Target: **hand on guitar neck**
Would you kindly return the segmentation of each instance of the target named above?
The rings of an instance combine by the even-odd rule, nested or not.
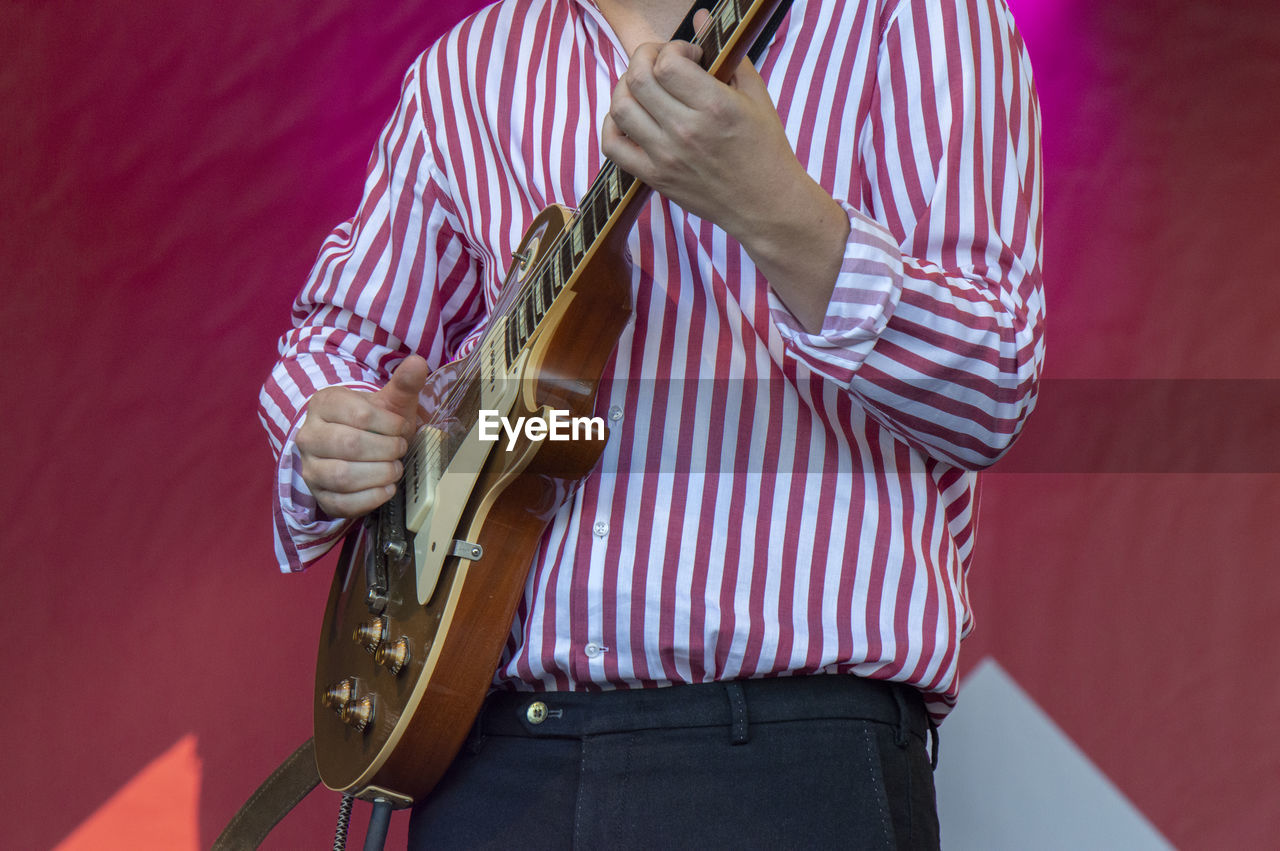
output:
[[[429,373],[427,362],[417,355],[410,355],[394,370],[388,384],[374,393],[343,387],[330,387],[317,392],[309,402],[305,419],[295,438],[302,459],[301,474],[320,508],[331,517],[356,517],[370,512],[390,499],[404,470],[401,461],[422,418],[418,398]]]
[[[788,309],[811,333],[820,330],[840,266],[849,229],[849,218],[835,200],[807,174],[796,157],[762,78],[751,63],[744,59],[726,85],[704,71],[698,63],[701,49],[685,41],[640,44],[632,53],[628,67],[614,91],[602,133],[602,150],[611,160],[690,213],[716,224],[740,242]],[[699,30],[708,19],[705,10],[694,17]]]

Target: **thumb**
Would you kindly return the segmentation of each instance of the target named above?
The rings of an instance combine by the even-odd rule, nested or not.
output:
[[[685,42],[674,42],[679,45],[687,57],[696,63],[700,62],[703,57],[703,47],[691,41]],[[695,12],[692,22],[694,33],[700,35],[710,18],[710,13],[705,9],[700,9]]]
[[[418,413],[419,396],[430,372],[427,362],[419,355],[411,354],[394,369],[388,383],[374,394],[372,401],[377,405],[413,421]]]

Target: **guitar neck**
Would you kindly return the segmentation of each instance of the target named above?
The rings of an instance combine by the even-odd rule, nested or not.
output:
[[[539,267],[526,277],[520,292],[506,310],[505,345],[508,362],[514,362],[553,304],[584,262],[598,246],[614,241],[620,243],[626,239],[652,189],[607,159],[579,203],[577,211]],[[692,42],[702,48],[701,66],[722,81],[727,81],[762,31],[781,0],[719,0]]]

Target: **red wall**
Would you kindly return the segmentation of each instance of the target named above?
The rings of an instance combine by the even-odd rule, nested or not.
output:
[[[328,570],[281,578],[271,562],[268,507],[270,456],[253,407],[291,300],[328,229],[354,210],[368,153],[410,59],[474,2],[353,4],[327,0],[262,4],[16,2],[1,8],[0,260],[4,278],[4,516],[0,560],[10,614],[0,622],[7,694],[0,777],[0,818],[8,847],[47,848],[74,834],[83,847],[173,847],[183,829],[207,846],[256,783],[309,732],[310,674]],[[1158,15],[1136,0],[1011,0],[1033,55],[1044,112],[1049,353],[1043,404],[1003,471],[985,477],[980,550],[970,584],[979,628],[965,648],[968,661],[993,654],[1174,844],[1187,848],[1262,847],[1280,830],[1280,750],[1270,733],[1280,715],[1279,452],[1268,439],[1280,421],[1280,230],[1272,218],[1280,193],[1280,151],[1270,133],[1280,85],[1280,24],[1272,0],[1166,3]],[[326,843],[337,799],[318,792],[273,835],[271,848]]]

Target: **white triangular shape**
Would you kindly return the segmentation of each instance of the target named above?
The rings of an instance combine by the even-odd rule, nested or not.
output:
[[[965,681],[958,704],[941,728],[940,763],[935,775],[943,851],[1056,851],[1109,851],[1164,851],[1173,847],[1158,831],[993,659],[984,658]]]
[[[56,847],[53,851],[113,851],[117,849],[164,849],[170,851],[199,848],[199,806],[203,767],[195,734],[189,733],[149,764],[119,789]]]

